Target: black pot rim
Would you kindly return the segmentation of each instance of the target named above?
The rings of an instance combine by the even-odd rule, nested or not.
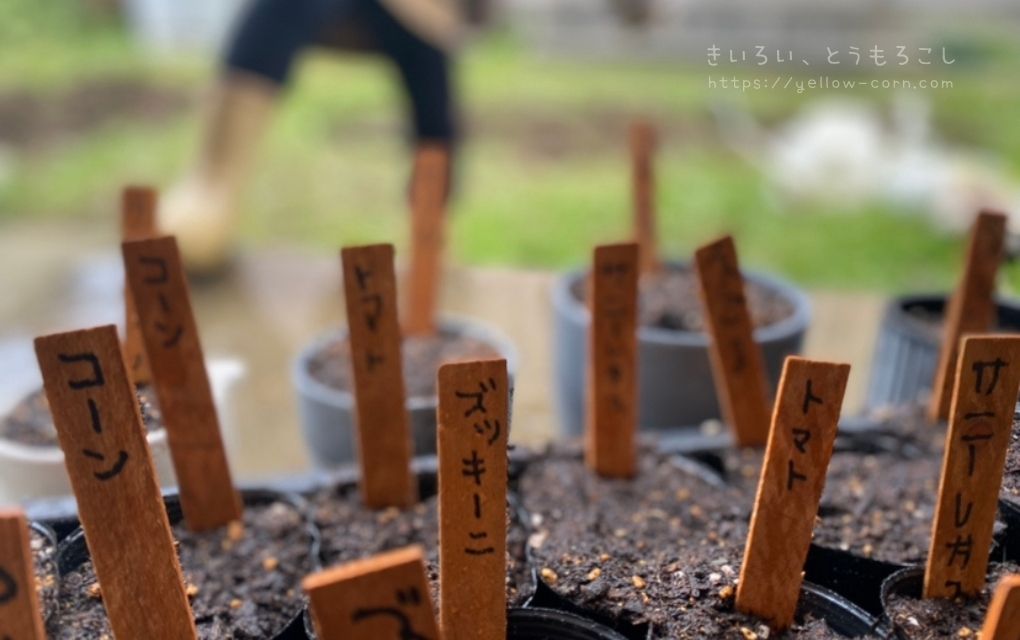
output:
[[[309,553],[313,571],[321,569],[320,556],[321,538],[317,529],[310,518],[308,502],[298,494],[254,487],[239,490],[245,505],[260,505],[275,502],[285,502],[301,514],[306,534],[310,537]],[[62,581],[65,574],[80,565],[88,559],[90,554],[85,540],[84,529],[80,526],[58,545],[56,559],[58,579]],[[179,494],[174,492],[164,494],[164,503],[172,525],[180,521],[182,515],[180,509]],[[272,638],[281,640],[286,637],[287,630],[299,623],[307,606],[302,606],[301,610],[289,619]],[[81,553],[81,557],[67,563],[65,554]]]

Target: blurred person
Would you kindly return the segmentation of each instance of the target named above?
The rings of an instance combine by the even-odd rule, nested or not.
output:
[[[238,201],[263,132],[267,128],[276,103],[293,72],[299,54],[311,46],[325,44],[347,49],[366,49],[380,52],[395,65],[410,105],[408,114],[414,139],[418,144],[440,144],[452,149],[457,136],[456,103],[451,80],[452,52],[461,32],[461,16],[455,0],[252,0],[240,17],[222,61],[223,70],[211,94],[197,156],[182,181],[169,191],[160,209],[159,224],[163,232],[176,235],[185,262],[192,271],[209,273],[227,262],[238,217]]]

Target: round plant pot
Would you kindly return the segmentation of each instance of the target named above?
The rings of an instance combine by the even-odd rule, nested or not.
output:
[[[609,628],[580,616],[562,611],[542,608],[516,608],[508,611],[507,622],[507,640],[547,640],[551,639],[564,640],[627,640],[626,637]]]
[[[314,570],[321,568],[318,562],[320,540],[318,532],[307,516],[308,508],[304,499],[296,494],[284,493],[266,489],[247,489],[240,492],[245,506],[259,506],[279,501],[288,504],[301,514],[305,524],[305,530],[310,540],[308,555]],[[58,571],[61,577],[76,569],[90,558],[83,528],[79,528],[60,544],[57,556]],[[305,637],[304,630],[304,615],[305,607],[300,607],[294,615],[278,632],[270,637],[274,640],[288,640]],[[164,502],[171,525],[178,523],[184,518],[178,494],[164,496]]]
[[[883,608],[879,593],[883,583],[889,576],[908,565],[871,559],[850,552],[811,543],[804,567],[805,579],[815,585],[825,588],[849,601],[875,617],[881,615]]]
[[[719,418],[720,414],[709,357],[707,333],[640,327],[638,337],[639,422],[642,428],[659,430],[696,427],[706,420]],[[578,270],[567,274],[554,285],[552,299],[554,315],[555,383],[561,428],[567,435],[578,435],[583,431],[590,314],[584,303],[574,293],[587,274],[587,270]],[[773,277],[754,272],[744,272],[745,279],[774,292],[790,303],[794,313],[779,322],[757,329],[754,335],[763,352],[766,369],[772,385],[777,382],[785,357],[799,352],[810,320],[810,304],[806,295],[792,285]],[[675,261],[668,264],[673,268],[689,268],[689,262]]]
[[[1006,526],[1005,534],[1001,546],[1001,550],[1004,555],[1004,559],[1014,562],[1020,562],[1020,503],[1016,499],[1000,497],[998,514],[1000,519]]]
[[[58,447],[29,446],[0,438],[0,503],[13,503],[42,498],[71,495],[72,491],[66,469],[63,451]],[[148,434],[147,438],[158,476],[163,486],[174,486],[175,480],[165,429],[159,429]]]
[[[302,429],[307,448],[315,467],[330,469],[356,460],[355,423],[356,419],[354,393],[329,387],[311,375],[309,366],[315,356],[329,344],[346,337],[346,330],[319,337],[300,353],[293,365],[292,376],[297,395]],[[444,318],[440,323],[439,332],[470,337],[485,343],[506,359],[511,387],[517,370],[518,358],[516,348],[508,338],[493,328],[475,321],[461,318]],[[408,397],[406,404],[409,415],[415,455],[435,454],[436,448],[436,419],[437,397]]]
[[[943,294],[902,295],[889,302],[881,324],[872,363],[867,396],[867,406],[872,409],[913,404],[924,400],[930,395],[937,367],[942,336],[939,328],[919,317],[925,315],[934,318],[944,318],[947,297]],[[1013,301],[1000,300],[997,304],[997,326],[1020,331],[1020,305]]]

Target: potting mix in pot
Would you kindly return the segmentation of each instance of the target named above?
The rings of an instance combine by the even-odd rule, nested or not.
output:
[[[123,245],[134,339],[122,347],[113,326],[43,336],[35,342],[46,395],[31,394],[2,424],[0,437],[63,449],[82,527],[58,546],[42,526],[33,528],[22,547],[0,545],[0,572],[10,556],[32,574],[40,597],[18,603],[20,620],[37,620],[50,638],[265,639],[280,637],[434,639],[571,638],[766,639],[1011,637],[1019,567],[997,543],[1017,534],[997,518],[998,497],[1020,503],[1020,439],[1013,415],[1020,383],[1020,337],[983,335],[991,289],[977,238],[945,323],[943,349],[930,405],[888,410],[880,427],[836,436],[850,365],[789,356],[774,388],[753,332],[796,313],[788,300],[742,275],[730,236],[701,247],[688,267],[662,261],[655,254],[646,158],[636,157],[638,242],[597,246],[589,281],[573,293],[590,307],[584,443],[558,442],[528,457],[511,482],[508,459],[513,379],[497,348],[467,334],[444,332],[434,318],[439,246],[426,233],[414,233],[409,316],[398,321],[393,246],[348,247],[341,252],[348,333],[312,355],[307,372],[321,384],[353,395],[358,472],[342,483],[320,483],[304,497],[234,488],[174,238],[133,239]],[[653,438],[638,438],[638,328],[643,326],[708,334],[715,389],[735,446],[681,456]],[[818,566],[805,573],[812,545],[903,568],[859,595],[851,586],[836,594],[813,583]],[[415,461],[407,397],[436,398],[435,461]],[[164,498],[144,435],[164,423],[180,489]],[[426,189],[415,220],[441,212],[439,189]],[[415,170],[421,176],[447,176],[444,153]],[[144,352],[146,386],[133,383],[139,348]],[[861,609],[881,595],[882,617]]]

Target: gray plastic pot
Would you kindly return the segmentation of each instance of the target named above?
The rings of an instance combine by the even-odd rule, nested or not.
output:
[[[706,420],[720,418],[720,413],[708,353],[708,337],[705,333],[641,327],[638,332],[639,423],[642,428],[658,430],[696,427]],[[583,431],[588,341],[589,313],[584,303],[573,294],[575,289],[587,273],[587,269],[570,272],[556,282],[552,294],[554,318],[555,382],[561,428],[566,435],[578,435]],[[759,273],[744,271],[745,279],[776,292],[792,304],[793,314],[779,322],[755,330],[755,340],[761,345],[771,386],[777,382],[786,356],[799,353],[811,318],[810,303],[803,292],[782,280]],[[689,268],[687,261],[670,261],[672,268]]]
[[[355,422],[356,418],[353,393],[332,388],[315,379],[309,372],[309,361],[329,343],[346,337],[346,329],[319,337],[301,352],[294,363],[292,374],[298,399],[301,424],[306,445],[313,462],[317,467],[327,469],[353,462],[356,458]],[[465,335],[486,343],[506,359],[511,386],[517,370],[518,357],[516,348],[506,336],[487,325],[463,318],[448,317],[441,320],[439,329],[441,333]],[[433,397],[409,397],[407,401],[415,455],[435,454],[436,448],[436,418],[437,398]]]
[[[880,328],[871,369],[866,405],[871,409],[913,404],[924,400],[930,395],[938,362],[942,330],[934,330],[916,315],[919,311],[932,317],[943,318],[947,296],[943,294],[921,294],[900,296],[889,301]],[[1020,329],[1020,303],[1000,299],[997,303],[997,325],[1012,332]]]

